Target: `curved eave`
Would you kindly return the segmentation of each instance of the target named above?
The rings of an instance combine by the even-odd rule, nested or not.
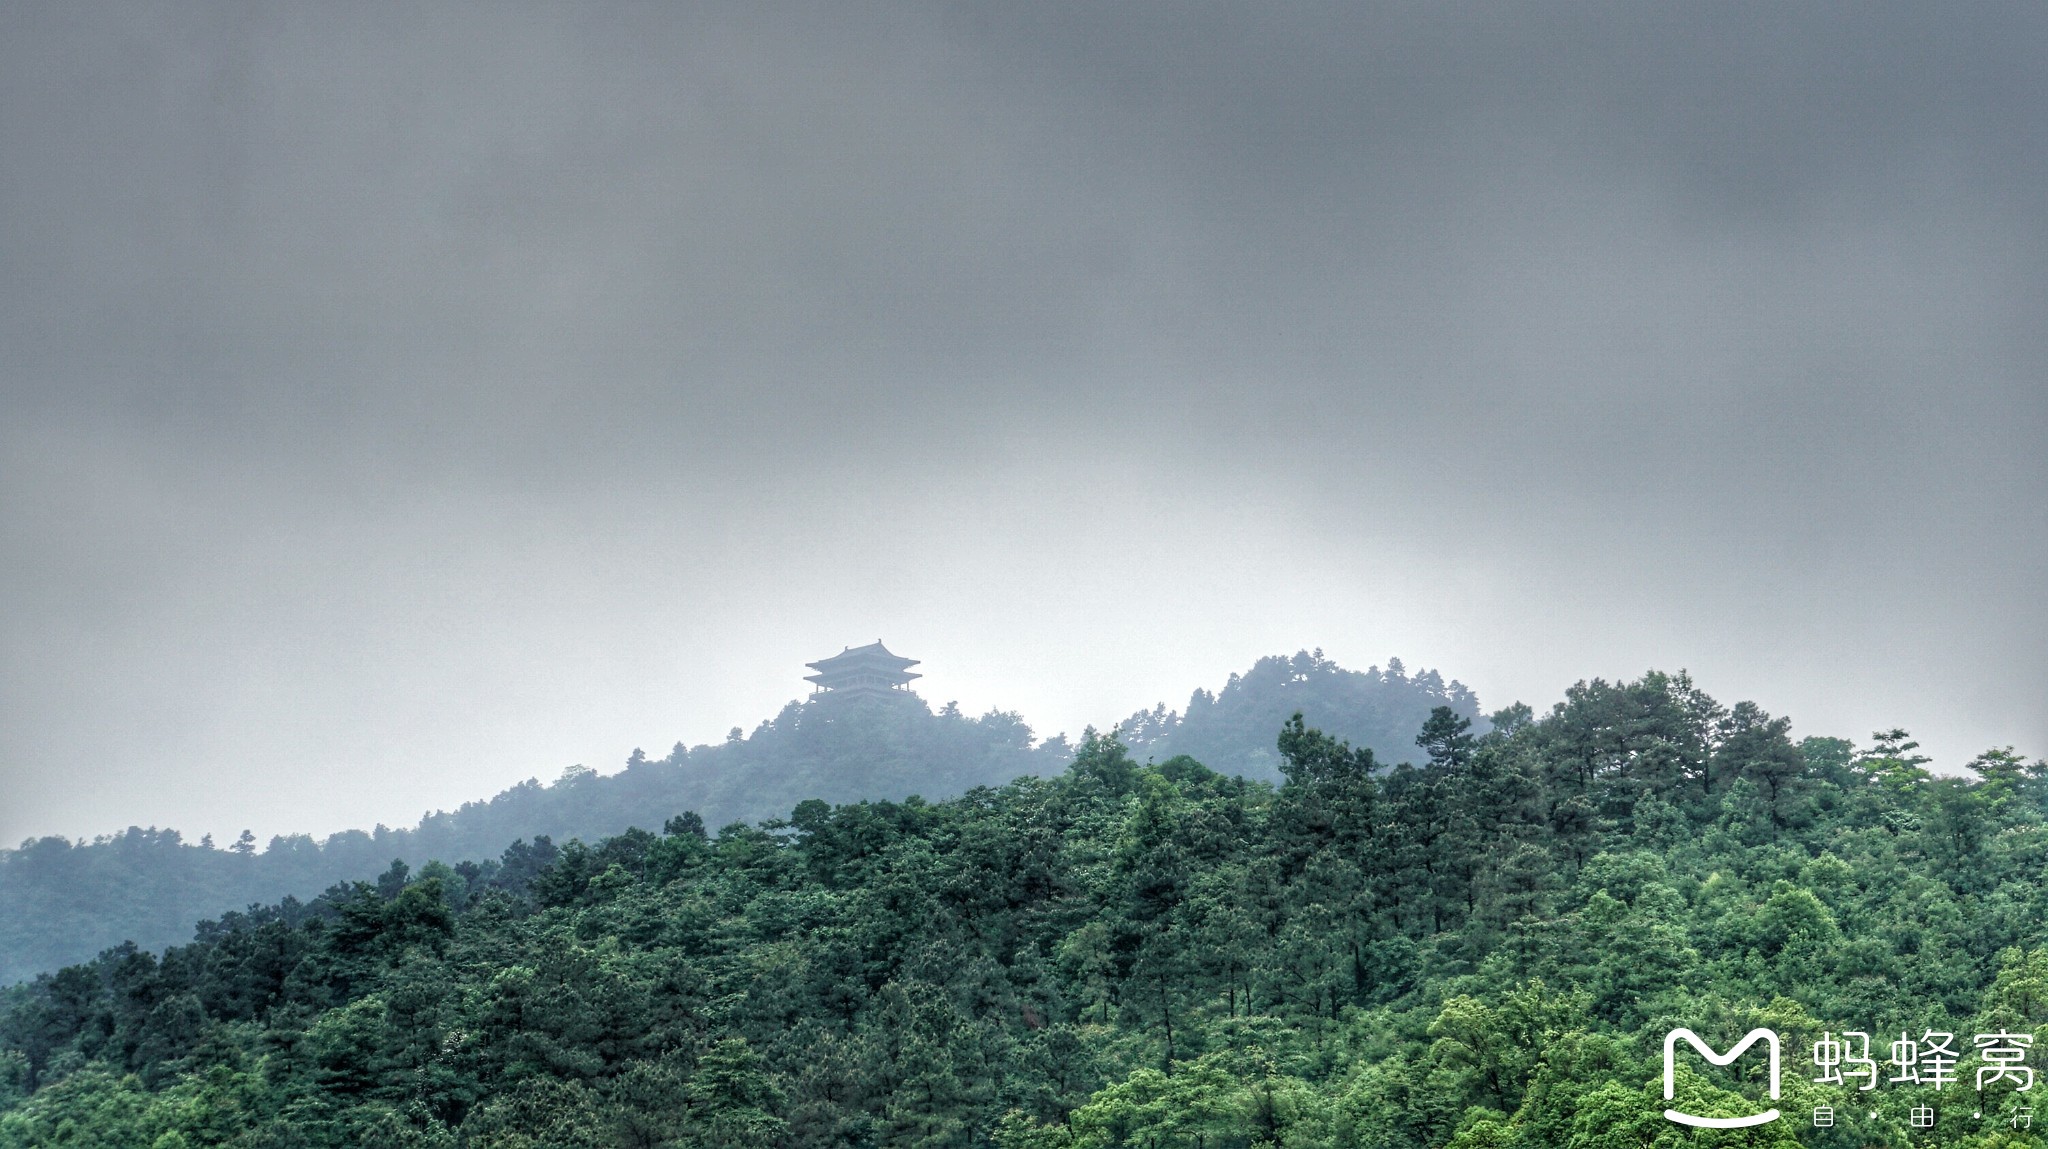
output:
[[[861,676],[864,672],[870,676],[889,679],[899,684],[923,677],[921,674],[913,672],[884,672],[866,671],[862,668],[847,669],[833,668],[832,672],[804,676],[804,681],[824,686]]]
[[[845,652],[840,655],[804,664],[808,668],[822,672],[872,668],[885,669],[889,672],[901,672],[912,666],[920,664],[920,660],[905,658],[884,652],[870,652],[871,648],[861,648],[860,650]]]

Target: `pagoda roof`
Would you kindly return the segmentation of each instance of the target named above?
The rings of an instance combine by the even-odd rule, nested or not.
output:
[[[899,672],[918,664],[920,660],[905,658],[891,653],[879,641],[856,648],[844,648],[841,653],[818,661],[804,664],[809,668],[821,671],[833,671],[858,667],[884,667]]]

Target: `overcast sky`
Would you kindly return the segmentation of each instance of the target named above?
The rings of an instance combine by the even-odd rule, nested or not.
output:
[[[1043,735],[1103,723],[1304,646],[1360,668],[1394,655],[1467,682],[1489,710],[1519,699],[1545,709],[1575,680],[1689,667],[1708,692],[1792,716],[1799,736],[1906,726],[1947,766],[1995,744],[2048,753],[2048,67],[2048,7],[2023,5],[1188,6],[1010,5],[0,5],[0,842],[153,824],[225,836],[396,824],[576,762],[614,770],[632,748],[715,741],[804,692],[802,663],[875,638],[924,663],[926,698],[1021,711]]]

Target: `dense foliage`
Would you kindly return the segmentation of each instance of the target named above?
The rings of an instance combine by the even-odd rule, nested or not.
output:
[[[1540,719],[1521,706],[1497,713],[1483,738],[1447,706],[1429,715],[1413,767],[1379,770],[1373,755],[1290,721],[1277,738],[1283,786],[1223,777],[1185,756],[1142,765],[1113,737],[1088,736],[1065,772],[939,802],[798,803],[786,820],[706,834],[696,817],[554,851],[521,844],[491,866],[398,868],[315,901],[227,917],[161,957],[126,947],[9,992],[0,1004],[0,1146],[1003,1146],[1353,1146],[1374,1149],[1909,1143],[1902,1107],[1931,1099],[1925,1087],[1890,1085],[1856,1102],[1885,1119],[1697,1133],[1663,1121],[1658,1040],[1674,1024],[1726,1038],[1768,1024],[1796,1051],[1826,1030],[2036,1029],[2048,1014],[2048,767],[1993,751],[1965,778],[1931,778],[1901,731],[1860,750],[1839,739],[1789,740],[1787,723],[1745,703],[1726,710],[1679,675],[1582,684]],[[2041,1144],[2007,1117],[2011,1091],[1943,1098],[1942,1124],[1910,1140],[1941,1145]],[[1679,1083],[1691,1112],[1729,1112],[1743,1071],[1692,1064]],[[1822,1096],[1793,1057],[1783,1106],[1792,1111]]]

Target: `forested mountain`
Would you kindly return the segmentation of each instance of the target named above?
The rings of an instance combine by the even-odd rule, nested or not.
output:
[[[1286,1145],[1381,1149],[1734,1145],[2040,1145],[2015,1074],[1983,1086],[1983,1034],[2015,1042],[2048,1022],[2048,765],[1991,751],[1964,777],[1931,777],[1899,730],[1862,749],[1835,738],[1790,739],[1789,724],[1747,703],[1725,709],[1680,675],[1581,684],[1546,715],[1504,709],[1483,737],[1448,706],[1430,713],[1408,768],[1381,770],[1376,756],[1293,721],[1276,731],[1282,785],[1222,777],[1187,756],[1141,765],[1115,737],[1087,736],[1065,772],[937,802],[799,803],[785,819],[706,835],[695,817],[549,853],[522,844],[493,864],[391,871],[317,899],[224,918],[160,957],[128,947],[0,994],[0,1147],[77,1146],[999,1146],[1005,1149]],[[1744,1130],[1690,1130],[1665,1121],[1659,1040],[1680,1024],[1727,1043],[1756,1025],[1785,1035],[1785,1120]],[[1802,1052],[1849,1031],[1961,1036],[1949,1077],[1818,1083]],[[1691,1061],[1674,1078],[1686,1112],[1730,1117],[1754,1104],[1756,1068]]]
[[[1409,676],[1400,658],[1390,658],[1385,671],[1376,666],[1361,672],[1344,669],[1318,650],[1260,658],[1248,672],[1232,675],[1221,691],[1195,690],[1184,711],[1169,711],[1163,703],[1149,711],[1138,711],[1117,726],[1119,737],[1137,755],[1163,760],[1176,755],[1192,756],[1220,773],[1278,782],[1282,764],[1273,744],[1273,732],[1293,714],[1301,713],[1309,724],[1353,745],[1370,749],[1385,768],[1416,758],[1415,735],[1435,707],[1444,706],[1485,728],[1476,696],[1455,679],[1447,684],[1434,669]]]
[[[1057,774],[1071,753],[1063,737],[1039,742],[1017,715],[997,712],[970,719],[949,704],[936,713],[912,697],[892,706],[789,705],[748,735],[736,728],[723,744],[677,747],[661,760],[634,751],[622,772],[606,775],[575,767],[549,785],[532,780],[454,811],[429,814],[414,828],[345,831],[320,842],[303,835],[274,837],[260,852],[250,838],[222,850],[186,842],[176,831],[135,829],[85,844],[51,836],[0,852],[0,986],[85,958],[128,940],[152,951],[190,938],[194,923],[252,903],[311,897],[335,882],[378,872],[398,858],[412,863],[493,859],[513,840],[595,840],[646,822],[649,810],[695,810],[712,826],[785,814],[799,801],[948,796],[1028,774]]]
[[[913,697],[886,708],[791,704],[748,734],[736,727],[723,743],[675,748],[659,760],[635,750],[620,772],[605,775],[575,767],[548,785],[534,779],[452,812],[429,813],[413,828],[345,831],[318,842],[306,835],[274,836],[263,849],[251,839],[218,850],[185,841],[177,831],[137,828],[87,844],[49,836],[0,853],[0,986],[76,961],[128,940],[152,951],[187,939],[195,922],[255,903],[313,896],[335,882],[379,872],[395,858],[411,863],[493,859],[513,840],[597,840],[646,822],[649,810],[695,810],[711,827],[784,815],[799,802],[951,796],[1028,774],[1051,776],[1064,769],[1071,751],[1063,735],[1040,742],[1017,714],[995,711],[971,719],[949,703],[934,712]],[[1140,756],[1188,753],[1251,777],[1277,779],[1271,732],[1293,711],[1396,762],[1413,756],[1413,735],[1434,705],[1447,704],[1468,717],[1477,711],[1471,692],[1429,670],[1408,678],[1395,658],[1385,671],[1347,671],[1317,653],[1265,658],[1216,693],[1197,690],[1185,716],[1160,709],[1127,719],[1124,737]]]

